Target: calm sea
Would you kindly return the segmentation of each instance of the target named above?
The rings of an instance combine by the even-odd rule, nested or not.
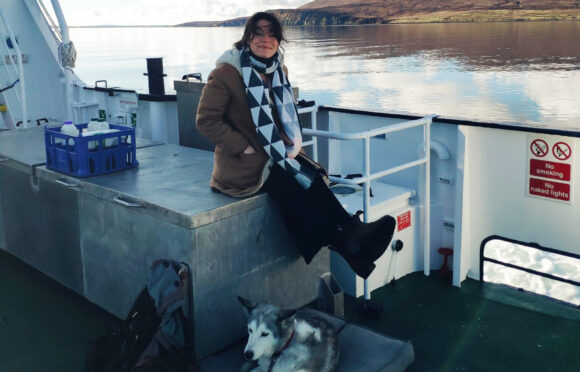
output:
[[[286,62],[292,84],[300,88],[301,98],[315,100],[320,104],[341,106],[350,108],[419,114],[435,113],[447,117],[487,121],[513,122],[580,129],[580,22],[545,22],[529,23],[515,22],[510,23],[359,26],[304,28],[287,28]],[[164,57],[166,92],[173,92],[173,82],[188,73],[201,72],[204,80],[213,68],[215,59],[241,37],[242,28],[73,28],[70,33],[78,52],[76,73],[91,86],[97,80],[108,80],[108,86],[128,88],[147,94],[146,57]]]

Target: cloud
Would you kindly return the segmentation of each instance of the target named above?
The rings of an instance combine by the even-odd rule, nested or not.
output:
[[[98,6],[83,1],[73,0],[61,0],[60,3],[68,23],[72,25],[171,25],[194,21],[210,21],[223,20],[250,15],[258,11],[285,8],[296,8],[311,1],[305,0],[169,0],[160,1],[156,0],[128,0],[124,1],[112,0],[102,0],[98,2]],[[43,0],[49,8],[51,8],[49,0]]]

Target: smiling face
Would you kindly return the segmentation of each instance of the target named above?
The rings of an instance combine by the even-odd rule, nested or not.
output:
[[[256,27],[256,31],[252,34],[249,45],[251,50],[253,54],[261,58],[270,58],[275,55],[278,50],[279,42],[272,31],[272,26],[271,22],[264,19],[262,19],[257,22]]]

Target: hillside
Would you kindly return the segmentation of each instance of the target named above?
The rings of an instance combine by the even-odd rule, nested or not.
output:
[[[523,20],[580,20],[580,0],[476,0],[343,0],[316,0],[297,9],[298,12],[308,12],[312,11],[329,14],[340,15],[348,15],[354,23],[402,23],[425,22],[471,22],[494,21]]]
[[[506,21],[571,20],[580,21],[580,0],[423,0],[315,0],[296,9],[280,9],[271,11],[277,14],[285,25],[290,26],[337,25],[372,24],[406,23],[461,22],[491,22]],[[246,17],[225,21],[204,23],[204,25],[223,26],[239,26],[245,23]],[[197,21],[178,26],[200,26]]]

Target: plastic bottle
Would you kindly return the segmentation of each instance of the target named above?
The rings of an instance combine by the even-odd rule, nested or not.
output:
[[[100,128],[100,123],[98,122],[98,118],[94,117],[93,119],[92,117],[88,124],[86,130],[87,132],[91,132],[98,131]]]
[[[82,135],[85,136],[91,136],[98,133],[100,126],[98,122],[98,117],[94,117],[90,119],[89,123],[88,123],[85,131],[83,131]],[[88,146],[88,150],[95,150],[97,147],[97,141],[89,141],[87,142]]]
[[[65,121],[63,125],[61,127],[61,133],[71,136],[76,137],[79,135],[79,131],[77,127],[74,125],[72,121]],[[64,144],[68,144],[70,140],[66,139],[68,140],[64,140]],[[74,143],[74,141],[71,142]]]
[[[110,129],[109,123],[103,118],[99,118],[98,120],[99,130],[102,133],[109,133],[119,131],[116,129]],[[118,141],[117,138],[105,138],[103,142],[103,146],[106,148],[117,146]]]
[[[107,130],[109,129],[109,125],[104,118],[100,118],[96,120],[98,120],[99,130]]]

